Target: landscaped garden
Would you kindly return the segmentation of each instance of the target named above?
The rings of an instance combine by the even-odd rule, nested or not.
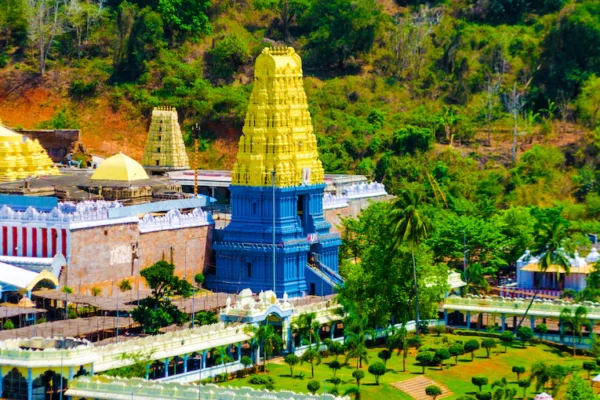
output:
[[[364,360],[360,369],[365,375],[360,381],[360,399],[412,399],[408,395],[391,385],[425,375],[441,387],[453,392],[447,399],[471,398],[492,399],[491,394],[500,399],[524,398],[533,399],[539,391],[554,392],[556,398],[565,398],[568,382],[575,376],[580,376],[587,381],[583,384],[589,387],[588,373],[584,368],[584,362],[588,368],[596,365],[590,357],[574,357],[567,351],[561,351],[539,343],[523,347],[519,341],[507,344],[507,352],[501,340],[482,337],[461,336],[450,334],[441,334],[440,336],[430,335],[421,336],[422,343],[418,351],[414,346],[409,349],[406,360],[406,372],[403,372],[403,355],[395,350],[385,364],[385,373],[377,378],[373,373],[382,373],[375,366],[385,358],[385,345],[367,349],[368,365]],[[336,356],[325,351],[321,363],[314,366],[314,378],[311,377],[311,362],[300,362],[293,366],[293,379],[290,374],[290,367],[282,357],[268,361],[268,374],[255,374],[220,383],[233,386],[270,387],[268,377],[272,378],[272,388],[276,390],[292,390],[296,392],[308,392],[309,382],[317,381],[310,386],[316,393],[331,392],[335,387],[341,396],[350,388],[357,388],[356,375],[357,358],[346,360],[346,354],[339,355],[340,370],[331,367],[336,365]],[[431,398],[435,398],[436,389],[430,389]],[[500,396],[494,393],[500,389],[504,393]],[[425,388],[419,389],[421,396],[425,394]],[[471,354],[468,350],[478,347]],[[439,361],[447,357],[441,365]],[[464,353],[455,357],[455,353]],[[486,343],[489,349],[483,348]],[[482,384],[480,389],[476,384]]]

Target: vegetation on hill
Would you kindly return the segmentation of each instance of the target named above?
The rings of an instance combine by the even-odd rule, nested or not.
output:
[[[577,233],[599,231],[590,221],[600,215],[600,187],[598,183],[598,120],[600,105],[600,3],[589,0],[476,0],[436,1],[428,5],[412,0],[383,1],[367,0],[201,0],[0,0],[0,59],[1,93],[5,95],[0,111],[9,109],[19,87],[55,89],[63,104],[40,126],[49,127],[86,126],[88,116],[104,111],[126,116],[128,127],[115,132],[82,131],[85,138],[122,143],[135,131],[137,139],[154,106],[167,105],[178,107],[187,145],[191,147],[190,126],[200,120],[202,127],[202,168],[231,168],[250,92],[253,60],[265,46],[293,45],[303,57],[306,89],[322,161],[328,173],[356,172],[384,182],[392,194],[407,188],[441,211],[438,232],[463,225],[467,236],[487,244],[499,238],[490,236],[512,230],[532,217],[519,207],[555,208]],[[476,227],[481,218],[503,226]],[[500,252],[519,252],[529,245],[523,239],[515,249]],[[483,263],[496,263],[499,254],[490,254]],[[139,153],[143,141],[133,141]],[[453,258],[459,258],[459,248],[453,248]]]

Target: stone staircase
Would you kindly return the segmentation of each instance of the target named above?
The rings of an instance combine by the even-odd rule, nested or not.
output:
[[[427,377],[423,376],[419,376],[419,377],[399,382],[393,383],[391,385],[396,388],[404,392],[413,398],[417,400],[430,400],[431,398],[425,394],[425,388],[430,385],[435,385],[439,386],[442,390],[442,395],[438,396],[437,399],[440,399],[448,397],[452,395],[452,392],[442,385],[437,383],[431,379]]]

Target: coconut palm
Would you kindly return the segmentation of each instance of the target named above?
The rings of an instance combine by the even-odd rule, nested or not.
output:
[[[345,362],[347,363],[349,359],[357,358],[357,369],[361,368],[364,361],[368,366],[368,354],[366,342],[369,338],[375,338],[375,332],[367,327],[367,316],[356,314],[351,314],[344,320],[344,324],[347,328],[345,330],[345,339],[346,355]]]
[[[408,246],[411,252],[413,268],[413,281],[415,293],[415,308],[416,332],[418,337],[420,322],[418,292],[417,277],[416,272],[415,249],[419,247],[428,234],[430,224],[429,220],[420,209],[420,198],[415,193],[406,191],[397,199],[393,206],[392,217],[392,231],[395,236],[394,248],[396,248],[402,244]]]
[[[578,342],[581,343],[582,337],[582,328],[587,327],[591,332],[592,328],[590,321],[587,318],[587,309],[580,305],[574,312],[570,309],[566,307],[561,311],[559,320],[560,322],[560,330],[561,340],[563,339],[565,330],[570,330],[572,335],[573,354],[575,357],[576,351],[575,340],[575,336],[578,336]]]
[[[275,353],[281,351],[283,341],[279,333],[274,328],[272,325],[267,324],[259,327],[250,326],[246,328],[246,331],[250,333],[254,333],[253,337],[255,346],[262,346],[263,352],[263,368],[266,373],[267,369],[267,358],[271,356]]]
[[[567,238],[567,228],[564,222],[558,219],[550,224],[544,224],[537,239],[538,245],[534,252],[539,255],[538,267],[541,274],[545,274],[551,266],[557,266],[557,279],[559,279],[561,271],[564,271],[565,275],[569,275],[571,270],[570,261],[563,248],[563,243]],[[534,285],[536,290],[524,314],[515,330],[517,330],[525,319],[531,307],[539,292],[541,284],[541,278],[536,285],[534,278]]]
[[[300,334],[301,340],[301,344],[306,345],[312,346],[313,342],[318,349],[321,343],[319,332],[321,328],[321,324],[316,320],[316,313],[313,312],[300,315],[297,320],[292,324],[293,328]]]

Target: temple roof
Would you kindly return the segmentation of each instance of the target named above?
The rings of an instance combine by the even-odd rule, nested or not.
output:
[[[275,171],[275,184],[279,187],[322,184],[324,180],[324,171],[317,152],[317,146],[302,80],[302,65],[300,56],[290,47],[285,48],[265,48],[256,60],[253,89],[249,102],[242,135],[239,142],[237,159],[232,172],[232,184],[250,186],[270,186],[272,182],[272,172]]]
[[[150,179],[142,166],[136,161],[122,153],[119,153],[103,161],[92,175],[91,180],[95,181],[99,180],[114,181],[125,181],[129,182]]]
[[[178,115],[176,109],[171,107],[155,107],[152,113],[152,118],[142,160],[143,165],[148,171],[165,170],[176,170],[189,169],[189,164],[184,142],[180,127],[178,121]]]

